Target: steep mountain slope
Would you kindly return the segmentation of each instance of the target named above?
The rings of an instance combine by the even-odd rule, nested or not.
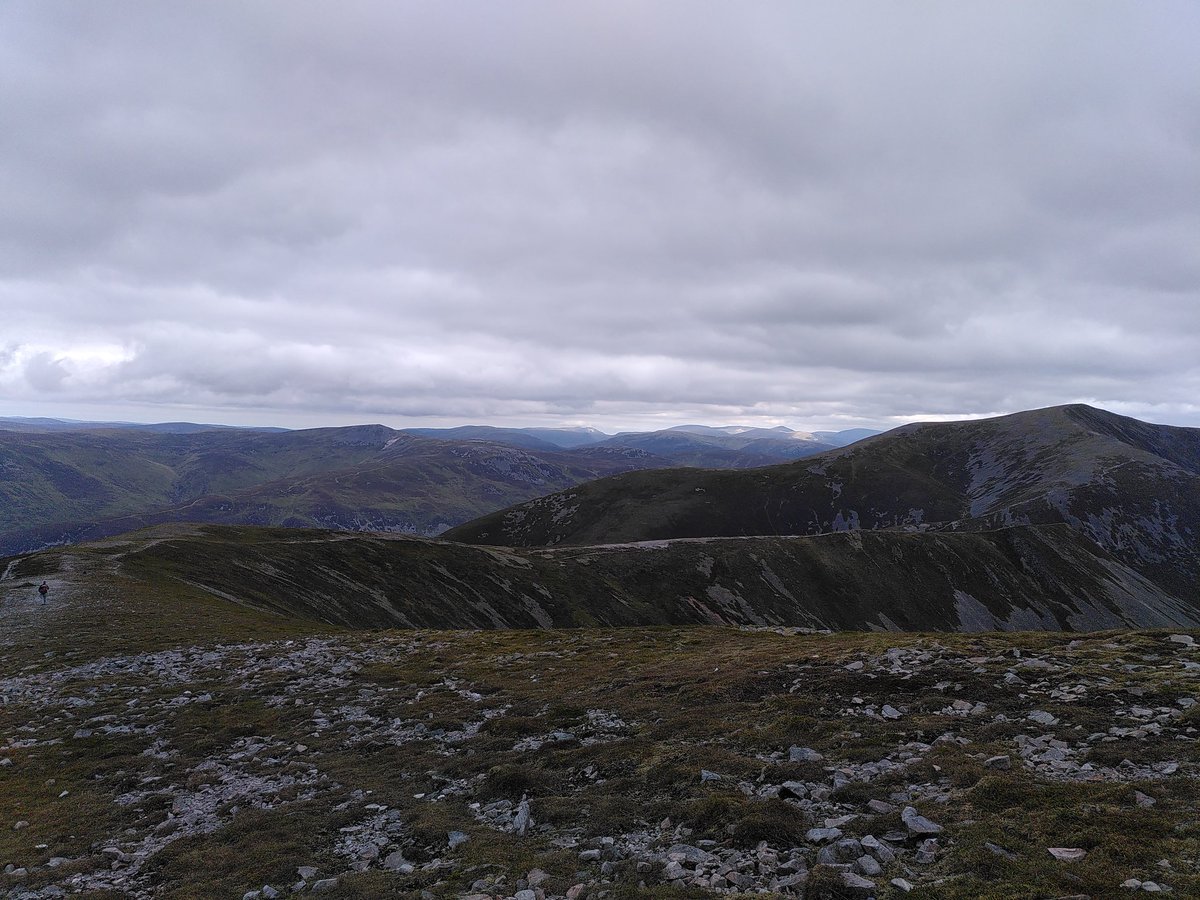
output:
[[[410,537],[307,530],[175,525],[157,528],[97,543],[0,562],[0,571],[16,576],[95,571],[98,566],[164,595],[198,589],[220,598],[291,617],[353,627],[518,628],[561,626],[695,624],[787,625],[846,630],[978,631],[1183,626],[1200,625],[1200,614],[1125,567],[1065,526],[1021,526],[984,533],[923,535],[889,532],[833,534],[813,537],[692,540],[549,550],[498,549]]]
[[[165,435],[142,431],[72,431],[47,434],[0,432],[0,552],[16,552],[49,544],[96,538],[159,522],[184,521],[295,525],[432,533],[492,510],[602,475],[668,463],[644,454],[594,453],[579,456],[559,450],[536,452],[485,442],[443,442],[407,435],[379,425],[273,433],[228,430]]]
[[[1197,544],[1200,528],[1200,430],[1147,424],[1084,406],[1066,406],[971,422],[912,425],[792,464],[742,472],[676,471],[635,473],[602,480],[530,502],[452,530],[446,536],[453,540],[522,546],[599,543],[685,537],[821,533],[854,529],[985,530],[1013,524],[1064,523],[1180,597],[1200,593]]]

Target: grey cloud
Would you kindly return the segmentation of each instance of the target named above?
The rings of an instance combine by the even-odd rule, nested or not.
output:
[[[18,0],[0,7],[0,117],[12,124],[0,136],[0,304],[13,350],[0,358],[0,394],[29,405],[52,397],[90,405],[151,404],[308,422],[323,416],[630,421],[747,418],[817,426],[925,414],[973,414],[1082,399],[1196,424],[1200,206],[1200,65],[1191,46],[1200,18],[1193,4],[831,4],[458,4],[130,3],[109,7]]]
[[[52,393],[62,391],[65,382],[70,376],[70,372],[64,360],[55,358],[45,352],[34,355],[24,366],[24,375],[29,384],[36,390],[40,392]]]

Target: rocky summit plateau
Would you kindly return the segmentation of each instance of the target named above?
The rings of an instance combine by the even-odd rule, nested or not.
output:
[[[750,895],[804,898],[1107,898],[1156,893],[1200,897],[1200,563],[1200,440],[1194,430],[1148,425],[1085,407],[1062,407],[977,422],[908,427],[786,464],[742,471],[685,469],[631,472],[574,486],[462,525],[445,539],[327,527],[196,523],[133,515],[141,530],[110,536],[115,518],[69,532],[98,539],[0,557],[0,898],[270,898],[288,896],[609,900]],[[378,463],[393,481],[435,438],[364,432],[202,437],[250,448],[206,460],[180,442],[175,467],[147,465],[164,497],[204,470],[196,496],[258,504],[220,479],[275,477],[330,439],[343,442],[301,491],[305,504],[348,481],[367,498]],[[144,473],[137,463],[81,483],[108,514]],[[64,497],[97,446],[88,435],[72,443],[72,467],[38,466]],[[289,507],[287,478],[252,490]],[[33,463],[38,437],[7,472]],[[510,459],[486,443],[467,453]]]
[[[201,587],[120,564],[121,542],[86,551],[35,554],[5,561],[0,587],[0,891],[8,898],[383,896],[506,898],[696,897],[750,893],[789,897],[1103,897],[1200,893],[1200,644],[1194,631],[1145,631],[905,634],[826,632],[794,626],[677,626],[456,630],[346,628],[218,597]],[[52,590],[44,603],[35,590],[43,578]]]

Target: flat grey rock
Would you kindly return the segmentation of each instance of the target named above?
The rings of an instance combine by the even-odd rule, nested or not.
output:
[[[1057,860],[1068,862],[1075,862],[1084,859],[1087,853],[1086,849],[1078,848],[1048,848],[1048,853]]]
[[[901,818],[911,834],[940,834],[943,830],[942,826],[919,814],[914,807],[908,806],[902,811]]]
[[[789,749],[789,762],[819,762],[824,760],[824,756],[811,748],[794,746]]]

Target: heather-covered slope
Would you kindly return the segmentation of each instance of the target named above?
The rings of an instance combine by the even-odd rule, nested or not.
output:
[[[1066,406],[977,421],[906,426],[845,448],[790,464],[748,471],[688,471],[638,472],[599,480],[504,510],[452,530],[446,536],[459,541],[520,546],[603,543],[683,537],[812,534],[849,530],[988,530],[1007,525],[1064,523],[1175,594],[1191,597],[1200,592],[1200,430],[1151,425],[1084,406]]]
[[[1065,526],[1009,528],[987,533],[921,535],[883,532],[833,534],[813,537],[700,540],[546,550],[518,550],[473,546],[410,537],[289,529],[172,525],[78,547],[47,551],[13,560],[12,571],[106,572],[167,594],[196,591],[286,616],[352,627],[508,628],[686,624],[791,625],[820,629],[958,631],[1190,626],[1200,624],[1200,614],[1115,561]]]

